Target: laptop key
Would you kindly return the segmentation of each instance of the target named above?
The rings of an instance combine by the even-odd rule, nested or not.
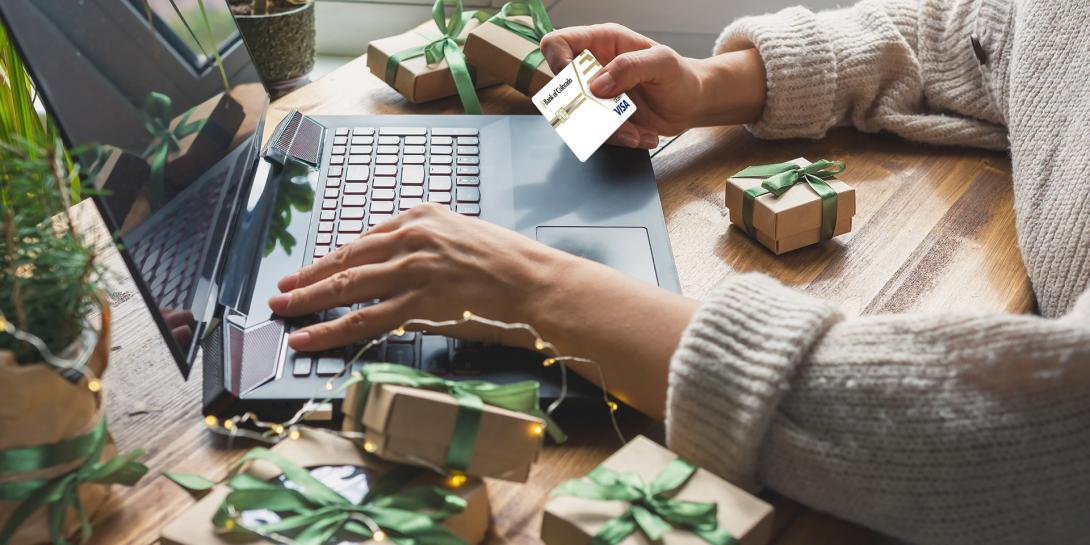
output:
[[[350,155],[370,155],[372,151],[372,146],[350,146]]]
[[[421,203],[423,199],[417,198],[401,198],[399,201],[399,210],[407,210]]]
[[[406,155],[402,157],[402,164],[409,165],[423,165],[425,161],[425,157],[422,155]]]
[[[375,163],[379,165],[394,165],[398,164],[398,156],[394,155],[378,155],[375,159]]]
[[[427,138],[424,136],[406,136],[405,139],[405,144],[408,146],[421,146],[427,144]]]
[[[401,183],[404,185],[422,185],[424,181],[424,169],[422,165],[405,165],[402,170]]]
[[[410,145],[406,144],[403,151],[405,155],[421,155],[425,153],[425,146],[421,145]]]
[[[335,245],[339,248],[350,243],[359,238],[359,235],[356,233],[341,233],[337,235],[336,243]]]
[[[363,232],[363,222],[359,220],[342,220],[338,225],[338,232],[343,233],[350,233],[357,234]]]
[[[364,206],[366,203],[366,197],[362,195],[345,195],[342,202],[344,206]]]
[[[342,181],[338,178],[327,178],[326,181],[326,187],[331,187],[333,188],[340,187]]]
[[[362,207],[342,207],[340,210],[340,219],[345,220],[359,220],[363,218],[365,209]]]
[[[457,166],[457,174],[460,176],[464,175],[467,176],[479,176],[480,172],[479,167],[475,166]]]
[[[433,144],[430,151],[432,155],[451,155],[453,150],[451,145],[435,145]]]
[[[457,185],[462,186],[479,186],[480,182],[479,177],[473,176],[469,176],[465,177],[457,177]]]
[[[415,363],[415,353],[413,344],[395,344],[391,343],[386,346],[386,360],[393,363],[399,363],[412,367]]]
[[[432,176],[429,181],[429,190],[436,191],[450,191],[452,187],[451,179],[450,176]]]
[[[316,246],[314,249],[314,258],[320,258],[326,256],[330,251],[330,246]]]
[[[379,136],[378,140],[378,144],[383,145],[400,145],[400,138],[396,136],[390,136]]]
[[[372,213],[368,218],[368,222],[369,226],[374,226],[379,224],[391,218],[393,216],[390,214],[376,213]]]
[[[431,139],[431,144],[436,145],[442,145],[449,146],[453,144],[453,138],[449,136],[433,136]]]
[[[479,157],[473,156],[459,156],[456,162],[460,165],[479,165]]]
[[[328,170],[327,177],[337,178],[341,176],[343,171],[343,166],[331,166]]]
[[[312,358],[308,356],[300,354],[295,354],[293,358],[292,367],[292,374],[296,377],[304,377],[310,375],[312,367]]]
[[[349,165],[365,165],[370,164],[372,158],[368,155],[354,155],[349,157]]]
[[[431,158],[431,165],[450,165],[452,161],[452,157],[448,155],[433,155]]]
[[[353,165],[348,167],[345,177],[345,181],[359,181],[364,182],[369,179],[370,169],[368,166],[360,165]]]
[[[475,203],[480,201],[480,193],[479,189],[471,187],[459,187],[457,190],[457,201],[461,203]]]
[[[332,356],[322,356],[317,359],[317,367],[316,372],[318,376],[333,376],[342,372],[345,367],[345,361],[342,357]]]
[[[357,127],[353,129],[353,135],[375,135],[375,129],[370,127]]]
[[[352,145],[356,146],[360,145],[364,145],[371,146],[374,142],[374,136],[354,136],[351,141]]]
[[[377,176],[396,176],[398,170],[396,166],[388,165],[379,165],[375,167],[374,174]]]
[[[427,129],[422,127],[380,127],[380,134],[385,135],[410,136],[422,136],[427,134]]]
[[[335,129],[335,135],[338,136],[347,136],[350,134],[350,130],[347,128],[339,128]]]
[[[334,199],[339,196],[339,188],[326,188],[324,191],[324,198]]]
[[[344,188],[344,192],[346,195],[351,194],[366,194],[368,188],[366,183],[362,182],[351,182],[345,184]]]
[[[444,165],[433,165],[429,167],[429,175],[448,175],[452,174],[452,170],[450,166]]]
[[[346,147],[344,146],[333,146],[331,149],[331,155],[344,155],[346,152]]]
[[[372,184],[375,189],[380,189],[394,188],[396,185],[396,179],[391,177],[375,177]]]
[[[400,191],[400,197],[409,197],[413,198],[422,197],[424,192],[422,186],[403,186]]]
[[[337,207],[337,203],[336,199],[323,199],[322,209],[334,209]]]
[[[479,155],[479,147],[475,146],[458,146],[457,151],[457,155],[467,155],[474,156]]]
[[[391,335],[387,337],[387,341],[393,343],[414,343],[417,337],[417,333],[412,331],[407,331],[400,335]]]
[[[449,372],[450,364],[450,353],[447,338],[435,335],[422,335],[420,354],[420,369],[427,372],[435,374],[445,374]]]
[[[329,233],[333,231],[333,226],[334,226],[333,222],[329,222],[321,221],[319,224],[319,229],[318,229],[320,233]]]
[[[372,194],[372,201],[392,201],[395,197],[395,193],[394,189],[375,189]]]
[[[400,153],[400,145],[378,145],[377,148],[377,153],[380,155],[396,155]]]
[[[332,243],[332,234],[328,233],[319,233],[316,237],[315,241],[316,245],[328,245]]]
[[[457,138],[457,144],[463,146],[479,146],[479,139],[475,136],[461,136]]]
[[[445,204],[451,203],[451,192],[429,191],[428,200],[430,202]]]
[[[333,141],[334,146],[335,145],[346,145],[348,144],[348,140],[347,136],[336,136]]]
[[[394,209],[393,201],[373,201],[370,206],[370,210],[373,214],[376,213],[392,213]]]
[[[322,210],[320,218],[322,221],[331,221],[335,220],[336,211],[331,209],[332,210]]]
[[[479,204],[457,204],[456,208],[456,212],[463,215],[472,216],[479,216],[481,211]]]
[[[479,132],[477,128],[471,127],[461,127],[457,128],[432,128],[432,135],[439,136],[476,136]]]

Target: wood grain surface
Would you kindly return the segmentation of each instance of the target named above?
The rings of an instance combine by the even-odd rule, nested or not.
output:
[[[1019,313],[1033,311],[1033,299],[1015,240],[1009,161],[1001,155],[961,149],[938,149],[841,129],[820,141],[760,142],[738,127],[689,130],[656,153],[653,161],[684,293],[698,299],[727,277],[747,271],[762,271],[805,291],[839,302],[849,314],[941,312],[953,309]],[[194,471],[213,478],[221,477],[245,449],[231,448],[205,430],[199,413],[201,374],[198,364],[188,382],[182,380],[149,314],[104,233],[93,207],[79,206],[79,216],[87,226],[97,226],[105,257],[116,274],[116,286],[109,292],[114,311],[114,351],[105,382],[109,396],[110,429],[121,449],[146,448],[150,473],[133,489],[119,488],[98,518],[92,543],[104,545],[142,545],[157,542],[160,528],[194,501],[160,474],[166,470]],[[857,189],[858,208],[853,232],[826,243],[777,257],[730,227],[723,195],[725,178],[747,165],[783,161],[799,157],[841,159],[850,167],[840,178]],[[584,474],[619,446],[602,419],[591,415],[563,422],[572,437],[567,445],[547,447],[526,485],[489,482],[494,518],[490,544],[535,544],[546,493],[561,480]],[[311,114],[422,113],[459,113],[455,98],[415,107],[368,73],[363,59],[357,59],[322,79],[272,104],[266,130],[293,108]],[[880,535],[820,513],[769,492],[765,495],[777,506],[775,544],[832,543],[859,544],[880,541]],[[535,113],[528,99],[501,85],[481,92],[486,113]],[[622,409],[621,424],[627,434],[643,433],[662,441],[662,425]]]

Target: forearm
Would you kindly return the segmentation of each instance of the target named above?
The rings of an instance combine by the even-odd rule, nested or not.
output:
[[[696,127],[755,123],[760,118],[763,111],[767,92],[765,66],[756,48],[749,48],[724,53],[705,59],[690,59],[699,75],[700,86],[690,125]]]
[[[666,395],[669,361],[687,324],[698,306],[696,301],[637,280],[598,263],[564,254],[554,258],[548,269],[552,277],[540,285],[538,297],[527,307],[526,320],[534,325],[545,339],[554,343],[562,354],[588,358],[599,362],[611,393],[627,404],[655,418],[663,418]],[[575,363],[568,367],[596,384],[600,377],[592,366]]]

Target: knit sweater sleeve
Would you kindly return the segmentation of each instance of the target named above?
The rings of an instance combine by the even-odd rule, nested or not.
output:
[[[798,6],[770,15],[742,18],[726,28],[715,44],[715,54],[756,46],[766,66],[768,92],[763,116],[748,129],[761,138],[820,138],[833,126],[850,125],[866,132],[888,131],[909,139],[930,143],[1004,149],[1009,145],[1004,124],[1005,85],[996,79],[1006,75],[1002,69],[983,70],[970,38],[978,34],[1002,36],[1004,29],[993,28],[1002,18],[991,13],[1009,8],[1010,0],[866,0],[849,8],[815,13]],[[1009,61],[997,50],[989,63],[997,67]]]
[[[670,366],[667,417],[668,442],[681,455],[752,489],[764,485],[804,503],[915,543],[1061,543],[1084,538],[1090,528],[1084,502],[1090,493],[1090,292],[1083,293],[1066,316],[1054,319],[1023,315],[894,315],[844,319],[835,308],[758,274],[747,274],[725,282],[703,305],[686,331]]]

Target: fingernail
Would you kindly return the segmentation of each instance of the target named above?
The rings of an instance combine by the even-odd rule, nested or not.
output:
[[[280,280],[278,284],[278,288],[282,291],[289,291],[293,289],[297,286],[298,282],[298,273],[293,273],[284,277]]]
[[[616,83],[610,73],[603,71],[591,82],[591,90],[594,95],[603,98],[610,98],[614,96]]]
[[[650,135],[645,135],[641,137],[639,143],[639,147],[646,149],[652,149],[658,145],[658,137]]]
[[[281,313],[287,310],[290,304],[292,297],[292,292],[277,294],[270,298],[268,302],[270,309],[277,313]]]
[[[309,344],[311,340],[311,333],[307,331],[303,330],[292,333],[289,337],[289,343],[292,348],[302,348]]]
[[[628,133],[622,133],[617,135],[617,139],[620,144],[626,147],[636,147],[640,142],[639,136]]]

